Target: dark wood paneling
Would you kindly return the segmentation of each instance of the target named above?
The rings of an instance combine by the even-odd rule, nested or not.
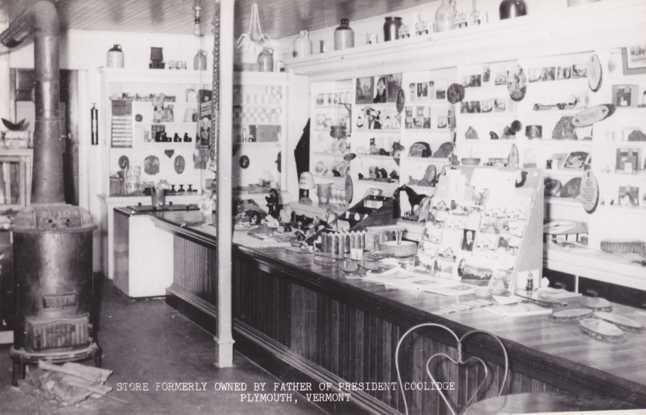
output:
[[[289,361],[293,365],[308,368],[302,372],[320,380],[331,374],[347,382],[395,382],[394,352],[398,339],[410,327],[421,322],[434,322],[446,324],[460,334],[475,327],[506,333],[511,337],[525,337],[528,345],[506,340],[505,344],[510,356],[510,376],[505,393],[565,391],[578,395],[597,394],[607,399],[608,407],[627,406],[646,402],[637,386],[624,379],[535,349],[536,345],[541,348],[558,348],[560,356],[586,357],[575,355],[581,351],[580,335],[567,328],[542,319],[504,321],[473,315],[463,319],[475,325],[467,325],[457,316],[448,318],[421,311],[421,307],[428,307],[428,300],[418,296],[403,296],[399,290],[389,290],[359,281],[350,285],[332,270],[306,263],[303,256],[290,257],[276,249],[267,254],[235,246],[233,252],[233,293],[234,331],[239,334],[244,326],[247,340],[270,342],[273,358]],[[210,277],[213,286],[215,271],[209,268],[208,261],[215,253],[215,249],[177,235],[176,242],[176,283],[203,299],[210,298],[213,305],[216,297],[203,294],[214,290],[208,283]],[[421,331],[407,339],[401,351],[400,360],[404,381],[430,381],[425,374],[425,361],[432,354],[441,352],[456,356],[455,342],[448,334],[434,329]],[[464,404],[477,389],[482,370],[477,367],[457,367],[444,360],[437,368],[438,378],[456,381],[456,388],[448,394],[453,401]],[[492,375],[491,385],[478,398],[493,396],[502,379],[502,355],[493,340],[478,337],[465,346],[465,353],[479,356],[488,362]],[[412,413],[446,414],[446,408],[435,391],[407,393]],[[398,390],[370,391],[363,394],[365,402],[382,402],[392,408],[403,410],[403,403]],[[611,346],[591,341],[586,343],[587,354]],[[447,299],[435,296],[431,298],[439,304]],[[630,349],[625,345],[617,349],[628,353]],[[207,261],[207,266],[196,265],[195,261]],[[276,350],[283,350],[286,356],[276,356]],[[292,374],[281,372],[289,381]]]

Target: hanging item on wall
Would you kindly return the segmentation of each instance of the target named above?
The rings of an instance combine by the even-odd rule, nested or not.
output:
[[[119,168],[122,170],[127,170],[129,167],[129,158],[125,155],[123,155],[119,157],[118,162]]]
[[[175,158],[174,163],[174,169],[177,174],[181,174],[184,172],[186,164],[185,159],[182,155],[179,155]]]
[[[172,158],[172,157],[174,154],[175,150],[173,149],[166,149],[165,148],[164,153],[168,158]]]
[[[160,167],[160,162],[158,157],[153,155],[148,155],[144,160],[144,172],[149,175],[155,175],[159,173]]]
[[[587,72],[588,86],[593,92],[597,92],[601,87],[603,75],[603,71],[601,63],[599,58],[597,54],[592,54],[588,63]]]
[[[250,164],[250,160],[248,156],[244,155],[240,157],[239,162],[239,166],[243,169],[244,169],[248,168]]]
[[[90,109],[91,119],[91,145],[97,145],[99,144],[98,123],[98,109],[96,108],[96,104],[93,104],[91,110]]]
[[[588,108],[578,113],[573,117],[572,122],[574,126],[579,128],[584,127],[590,126],[597,122],[601,121],[609,117],[613,114],[615,110],[615,106],[612,104],[604,104]]]
[[[575,127],[572,121],[573,117],[569,116],[563,116],[557,123],[553,130],[552,137],[554,139],[571,139],[576,140],[577,136],[575,131]]]
[[[111,147],[116,148],[131,148],[133,143],[132,100],[117,99],[111,101],[112,112],[111,127]]]
[[[452,83],[449,87],[447,91],[447,100],[452,104],[456,104],[454,103],[460,102],[464,99],[465,91],[464,86],[456,83]]]
[[[580,188],[580,193],[578,199],[580,200],[585,211],[589,214],[593,213],[596,209],[598,204],[599,198],[599,184],[597,180],[592,171],[589,168],[585,173],[581,181]]]
[[[512,100],[517,101],[521,101],[525,96],[527,89],[527,78],[523,68],[519,65],[512,71],[510,71],[509,76],[507,81],[507,85],[508,91]]]

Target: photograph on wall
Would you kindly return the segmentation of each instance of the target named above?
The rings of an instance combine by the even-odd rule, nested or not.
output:
[[[371,77],[361,77],[356,79],[356,104],[367,104],[373,102],[374,88],[374,78],[370,76]]]
[[[618,203],[620,206],[633,207],[638,207],[640,202],[639,201],[639,186],[620,186],[618,193]]]
[[[646,43],[642,43],[644,44],[630,46],[622,49],[622,55],[624,74],[628,75],[631,74],[639,74],[646,73]]]
[[[618,148],[616,154],[616,171],[626,173],[633,173],[639,170],[640,148]]]

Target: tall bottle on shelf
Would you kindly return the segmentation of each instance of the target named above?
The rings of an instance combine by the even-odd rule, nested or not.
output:
[[[447,31],[453,29],[455,25],[456,13],[457,15],[455,0],[442,0],[442,1],[435,14],[435,31],[440,32]]]
[[[341,50],[355,47],[354,46],[354,31],[350,28],[349,23],[349,19],[345,18],[342,18],[339,25],[336,29],[334,33],[334,44],[335,50]]]

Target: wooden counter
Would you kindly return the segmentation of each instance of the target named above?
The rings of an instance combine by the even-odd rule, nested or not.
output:
[[[234,239],[233,288],[234,329],[237,349],[282,379],[292,381],[328,382],[337,385],[341,382],[395,382],[396,378],[393,358],[397,340],[412,325],[424,322],[443,323],[460,334],[473,329],[490,331],[502,338],[510,356],[511,381],[505,393],[564,391],[581,397],[594,395],[606,400],[608,409],[646,406],[646,333],[626,333],[626,340],[618,344],[603,343],[584,335],[575,323],[560,323],[545,317],[504,318],[479,310],[457,313],[444,316],[437,314],[440,309],[455,302],[454,298],[387,288],[382,285],[349,278],[335,266],[315,264],[311,255],[284,248],[255,248],[239,245],[240,239]],[[187,313],[207,330],[214,331],[216,289],[214,228],[204,224],[192,229],[177,213],[155,214],[159,225],[174,233],[174,283],[168,290],[167,302]],[[431,354],[442,351],[455,354],[455,343],[441,332],[431,331],[404,343],[400,360],[404,380],[425,381],[424,362]],[[386,413],[404,409],[397,389],[391,390],[353,392],[350,403],[322,403],[328,410],[336,412],[355,411]],[[463,403],[476,388],[480,375],[475,367],[459,368],[443,364],[445,378],[456,382],[458,387],[448,395]],[[465,352],[482,357],[492,367],[496,382],[502,375],[502,357],[491,340],[484,338],[465,347]],[[411,413],[446,413],[437,392],[416,392],[408,395]],[[646,323],[646,314],[641,310],[614,304],[614,310]],[[490,388],[485,396],[492,396],[496,388]]]

